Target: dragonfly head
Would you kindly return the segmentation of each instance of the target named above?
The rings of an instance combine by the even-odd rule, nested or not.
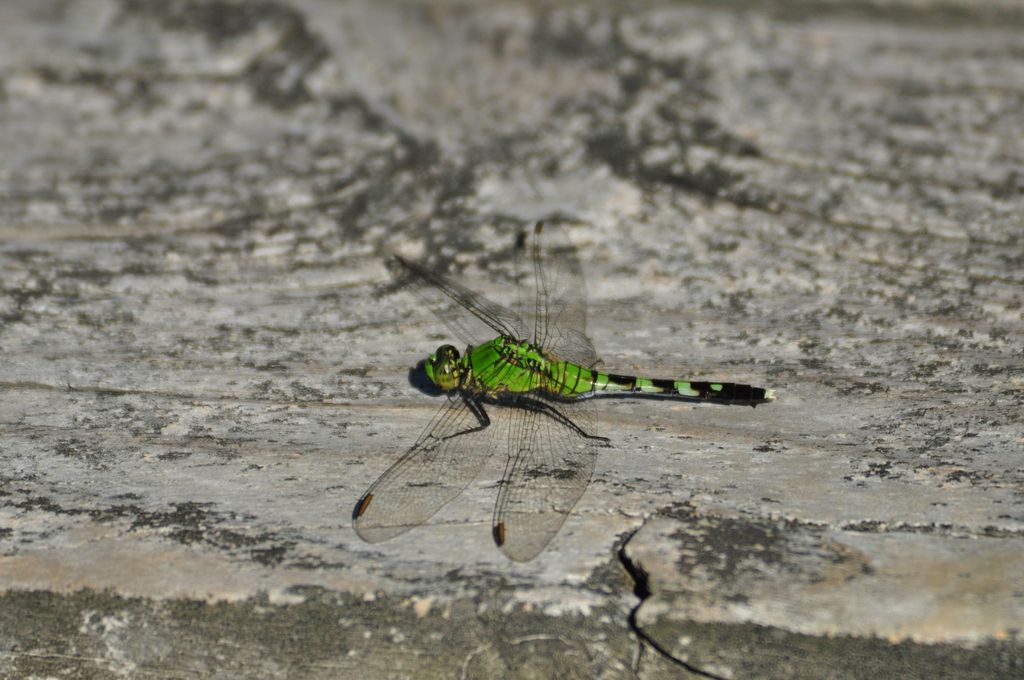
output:
[[[439,347],[436,352],[425,361],[425,372],[430,381],[443,390],[448,391],[458,387],[461,373],[459,363],[460,356],[458,350],[453,346],[445,344]]]

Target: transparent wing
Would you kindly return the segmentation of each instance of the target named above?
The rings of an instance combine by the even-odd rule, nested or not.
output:
[[[519,308],[529,327],[534,344],[546,352],[590,368],[598,361],[592,342],[586,332],[586,295],[582,268],[575,251],[563,231],[544,231],[543,222],[535,226],[530,250],[532,263],[532,281],[528,277],[520,294]]]
[[[362,539],[371,543],[387,540],[423,523],[454,498],[475,478],[501,438],[487,431],[489,422],[486,413],[472,395],[452,394],[410,450],[378,478],[361,497],[353,512],[353,527]]]
[[[538,394],[517,398],[516,408],[509,408],[508,459],[494,513],[493,530],[496,543],[509,558],[516,561],[529,561],[539,554],[558,532],[570,512],[586,488],[592,475],[598,448],[608,441],[595,436],[586,429],[594,424],[591,404],[585,401],[568,403],[548,400]]]
[[[534,393],[493,395],[463,394],[452,396],[411,449],[370,487],[357,504],[352,517],[356,532],[367,542],[384,541],[424,522],[467,487],[500,441],[506,442],[508,457],[494,516],[494,536],[504,553],[513,560],[526,561],[536,556],[553,538],[590,481],[598,447],[608,440],[594,436],[593,404],[589,401],[563,402],[548,397],[543,389]],[[557,237],[550,246],[541,248],[542,223],[536,225],[530,250],[533,271],[520,288],[519,314],[476,294],[435,271],[396,256],[392,262],[420,296],[426,287],[436,288],[458,306],[437,313],[454,333],[471,345],[480,338],[472,329],[476,319],[497,333],[519,339],[529,338],[546,353],[590,368],[598,359],[586,332],[586,304],[581,265],[567,239]],[[503,384],[499,371],[512,370],[510,365],[500,361],[476,376],[485,384]],[[496,409],[496,426],[491,424],[480,402],[496,400],[507,408]],[[488,427],[486,436],[476,435]]]
[[[509,395],[505,398],[509,405],[508,458],[494,514],[493,529],[496,542],[506,555],[515,561],[527,561],[539,554],[558,532],[570,512],[589,484],[598,450],[607,440],[596,436],[594,404],[586,400],[569,402],[550,399],[544,389],[524,395]],[[530,250],[533,274],[521,285],[518,308],[529,325],[533,342],[546,353],[588,367],[597,363],[596,353],[586,331],[586,300],[582,269],[575,251],[563,233],[554,232],[555,238],[544,238],[543,222],[535,226]],[[551,392],[559,392],[559,385],[549,385]]]
[[[528,338],[528,327],[515,312],[499,304],[495,303],[455,282],[442,274],[395,255],[392,259],[392,266],[421,299],[429,301],[431,296],[424,288],[432,288],[440,291],[458,306],[454,308],[438,309],[434,312],[448,327],[451,331],[467,344],[477,344],[483,337],[466,320],[466,310],[496,333],[519,339]]]

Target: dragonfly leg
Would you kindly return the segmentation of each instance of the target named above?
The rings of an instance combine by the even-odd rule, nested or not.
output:
[[[463,394],[462,397],[463,401],[467,407],[478,420],[479,424],[477,426],[468,428],[445,436],[442,441],[454,438],[455,437],[483,430],[490,426],[491,421],[482,404],[469,395]]]
[[[610,439],[603,437],[589,434],[558,409],[556,405],[547,401],[528,396],[518,395],[515,400],[515,405],[518,407],[544,414],[572,430],[582,437],[602,442],[610,442]]]

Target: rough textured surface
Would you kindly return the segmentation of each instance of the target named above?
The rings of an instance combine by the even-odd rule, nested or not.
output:
[[[463,5],[97,0],[2,4],[0,20],[0,675],[15,677],[337,677],[355,669],[369,677],[790,677],[1008,677],[1024,673],[1024,382],[1024,241],[1024,13],[1016,3],[892,3],[648,4],[623,12],[610,5]],[[501,462],[427,526],[379,546],[360,543],[348,521],[358,494],[417,437],[439,400],[416,389],[412,367],[448,336],[410,294],[388,289],[387,252],[432,259],[499,300],[516,232],[540,217],[567,231],[588,267],[592,336],[609,369],[668,377],[729,379],[777,388],[780,401],[755,410],[644,402],[602,403],[602,432],[613,439],[574,514],[549,549],[530,564],[511,564],[492,546],[488,524]]]

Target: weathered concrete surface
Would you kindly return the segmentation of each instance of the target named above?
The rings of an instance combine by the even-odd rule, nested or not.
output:
[[[805,3],[719,7],[648,4],[626,12],[601,4],[564,6],[186,2],[98,1],[0,4],[0,676],[417,677],[680,677],[1010,677],[1024,673],[1024,417],[1024,242],[1024,12],[1017,4]],[[489,517],[502,460],[429,525],[374,547],[358,541],[348,522],[355,499],[415,438],[439,403],[410,384],[410,368],[449,336],[410,294],[387,290],[386,253],[430,254],[497,299],[516,231],[541,217],[568,231],[588,266],[593,338],[609,369],[744,381],[778,388],[780,401],[756,411],[643,402],[602,403],[602,431],[613,439],[574,514],[547,551],[530,564],[510,564],[490,543]]]

